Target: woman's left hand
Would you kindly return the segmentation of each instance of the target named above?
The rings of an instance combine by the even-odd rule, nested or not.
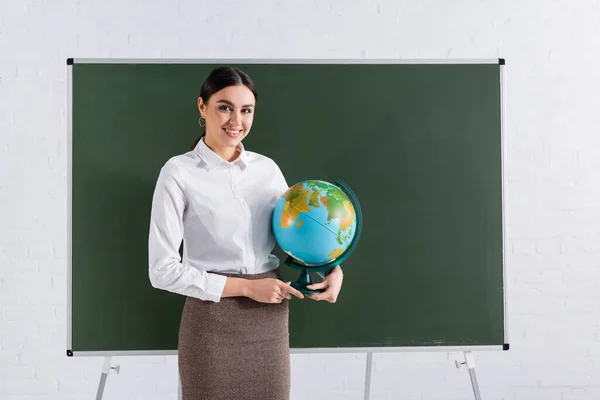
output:
[[[343,273],[340,266],[336,266],[330,274],[325,277],[323,281],[315,284],[308,285],[307,288],[312,290],[315,289],[325,289],[325,291],[319,294],[314,295],[306,294],[304,295],[311,299],[318,301],[323,300],[327,301],[331,303],[335,303],[341,289],[343,278]]]

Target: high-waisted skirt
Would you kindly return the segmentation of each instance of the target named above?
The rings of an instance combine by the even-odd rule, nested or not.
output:
[[[288,300],[284,299],[281,303],[261,303],[247,297],[222,297],[219,302],[206,301],[187,296],[180,323],[178,350],[178,362],[183,400],[289,400],[290,392],[290,363],[288,317]],[[280,271],[276,270],[258,274],[237,274],[219,273],[223,275],[248,279],[281,278]]]

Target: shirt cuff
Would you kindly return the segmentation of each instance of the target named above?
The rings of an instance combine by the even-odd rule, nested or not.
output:
[[[216,302],[220,302],[221,298],[227,279],[227,277],[222,275],[211,273],[207,273],[207,284],[206,289],[201,297],[205,298],[206,300]]]

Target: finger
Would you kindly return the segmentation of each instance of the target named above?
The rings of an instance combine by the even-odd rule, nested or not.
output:
[[[310,296],[311,299],[320,301],[321,300],[325,300],[331,302],[335,302],[335,299],[337,296],[333,287],[332,286],[328,286],[326,290],[320,293],[315,294]],[[307,288],[311,286],[313,285],[308,285]]]
[[[288,287],[286,290],[286,294],[287,292],[291,299],[291,295],[293,295],[301,299],[305,298],[304,297],[304,294],[301,292],[291,287]]]
[[[307,286],[307,288],[312,290],[313,289],[320,289],[325,288],[329,285],[328,284],[326,281],[322,281],[324,282],[321,282],[313,284]]]
[[[291,299],[291,296],[285,291],[281,289],[283,288],[277,287],[276,290],[275,294],[277,298],[283,300],[284,298]]]
[[[289,285],[290,282],[285,284],[285,286],[281,288],[283,292],[288,293],[290,293],[301,299],[305,297],[304,296],[301,292]]]
[[[336,301],[336,300],[333,296],[329,295],[325,296],[322,294],[318,295],[313,295],[312,299],[319,301],[326,301],[330,303],[335,303]]]
[[[292,294],[301,299],[305,298],[304,297],[304,294],[296,289],[290,286],[288,290],[288,293]]]

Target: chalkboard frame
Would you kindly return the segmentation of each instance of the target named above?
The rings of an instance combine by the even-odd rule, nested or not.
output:
[[[503,292],[504,312],[504,345],[460,346],[421,346],[399,347],[362,347],[332,348],[290,348],[290,353],[321,353],[394,352],[438,352],[461,351],[486,351],[509,350],[509,303],[507,293],[509,278],[509,273],[506,254],[507,239],[506,228],[506,184],[505,165],[506,161],[505,134],[506,127],[505,118],[506,103],[505,86],[505,62],[504,58],[480,59],[177,59],[173,58],[169,59],[142,58],[138,59],[118,58],[67,58],[67,65],[67,186],[67,203],[68,211],[67,232],[68,244],[67,287],[67,356],[112,356],[169,355],[176,355],[178,350],[135,351],[72,351],[72,344],[72,188],[72,159],[73,153],[72,142],[73,128],[72,124],[73,106],[73,75],[71,67],[75,64],[130,63],[138,64],[179,63],[228,64],[244,63],[297,64],[325,63],[330,64],[500,64],[501,142],[502,222],[502,248],[504,288]]]

